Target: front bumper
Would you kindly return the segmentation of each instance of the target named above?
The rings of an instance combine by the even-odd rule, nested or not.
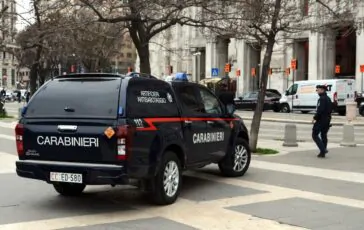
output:
[[[71,162],[48,161],[28,160],[20,160],[16,162],[16,171],[18,176],[28,178],[46,181],[48,183],[54,183],[50,181],[50,172],[74,173],[78,173],[83,175],[83,183],[87,185],[93,185],[116,184],[128,184],[129,181],[126,175],[124,167],[120,165],[108,164],[77,163]]]

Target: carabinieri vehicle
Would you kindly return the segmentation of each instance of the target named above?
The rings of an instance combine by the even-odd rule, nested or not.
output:
[[[24,110],[21,118],[15,129],[17,151],[20,159],[15,163],[18,176],[46,181],[54,186],[55,190],[62,195],[68,196],[81,194],[87,185],[105,185],[133,184],[134,182],[145,191],[152,193],[152,197],[157,204],[171,204],[178,198],[182,182],[182,170],[199,168],[212,163],[217,163],[223,175],[233,177],[244,175],[249,166],[251,155],[248,144],[249,139],[247,130],[243,122],[238,116],[228,113],[216,96],[205,87],[198,84],[186,82],[166,82],[150,76],[134,75],[130,76],[96,73],[94,74],[77,74],[60,76],[46,82],[33,96]]]

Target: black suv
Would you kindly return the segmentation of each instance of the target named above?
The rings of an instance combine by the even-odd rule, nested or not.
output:
[[[16,163],[17,174],[22,177],[42,180],[53,185],[58,193],[68,196],[81,194],[87,185],[111,185],[135,183],[145,191],[150,192],[155,202],[159,204],[171,204],[177,199],[180,190],[183,170],[203,167],[211,163],[217,163],[223,175],[232,177],[241,176],[247,171],[251,158],[247,130],[242,120],[237,116],[229,114],[213,93],[201,85],[185,82],[167,82],[153,78],[96,73],[98,74],[78,74],[59,76],[45,83],[29,101],[15,130],[16,136],[16,143],[19,159]]]

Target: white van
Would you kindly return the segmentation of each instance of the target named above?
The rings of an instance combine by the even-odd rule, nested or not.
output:
[[[326,80],[319,80],[297,81],[287,89],[285,93],[280,100],[281,110],[283,112],[290,112],[293,105],[293,110],[298,111],[305,113],[316,110],[317,102],[319,97],[316,92],[316,85],[326,85],[328,89],[327,93],[334,105],[333,109],[341,115],[346,115],[346,106],[345,104],[346,100],[355,100],[355,80],[351,79],[328,79]]]

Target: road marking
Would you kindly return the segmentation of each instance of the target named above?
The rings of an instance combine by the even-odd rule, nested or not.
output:
[[[18,157],[12,154],[7,153],[3,152],[0,152],[0,174],[13,173],[15,173],[16,166],[15,165],[16,160],[18,160]]]
[[[264,161],[255,160],[251,162],[251,167],[256,168],[275,171],[279,172],[290,173],[300,175],[310,176],[315,177],[327,179],[346,181],[347,182],[364,183],[364,173],[360,173],[344,171],[340,170],[322,169],[313,167],[293,165],[287,164],[268,162]]]
[[[13,136],[2,134],[0,134],[0,138],[5,139],[11,140],[15,140],[15,137]]]
[[[17,121],[9,122],[10,123],[6,122],[1,122],[0,120],[0,127],[14,129],[16,127],[17,123]]]

